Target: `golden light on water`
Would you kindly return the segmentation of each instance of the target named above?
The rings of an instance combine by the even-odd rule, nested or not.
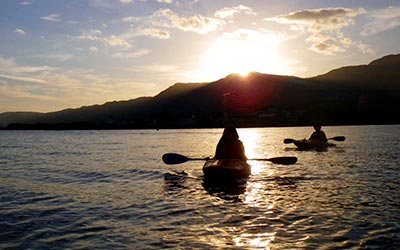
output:
[[[269,167],[269,161],[248,161],[252,169],[251,179],[246,183],[246,190],[243,196],[243,204],[248,207],[252,207],[255,209],[263,209],[263,213],[260,217],[266,217],[274,213],[275,201],[273,197],[269,196],[265,196],[265,188],[266,190],[265,182],[255,181],[253,179],[267,178],[274,175],[274,169]],[[276,233],[273,228],[270,227],[269,223],[262,219],[254,221],[249,221],[247,226],[252,227],[259,228],[258,233],[241,233],[233,237],[233,241],[236,247],[243,247],[267,249],[272,249]],[[261,135],[258,130],[252,129],[238,129],[239,136],[244,145],[246,155],[249,159],[262,158],[260,159],[269,158],[265,150],[265,140],[266,138]],[[265,227],[265,231],[260,229]]]
[[[274,241],[276,232],[272,232],[274,233],[269,233],[249,234],[242,234],[238,237],[234,239],[235,244],[240,247],[244,246],[249,247],[247,246],[253,247],[266,249],[270,249],[270,245],[272,241]]]
[[[261,203],[263,207],[270,211],[274,208],[274,202],[267,197],[263,195],[265,193],[263,192],[265,188],[263,184],[252,182],[248,182],[247,185],[245,196],[243,202],[249,206],[254,207],[259,207]]]
[[[243,143],[245,148],[245,153],[248,159],[255,158],[263,158],[263,156],[257,153],[257,148],[259,148],[259,140],[260,136],[256,130],[250,130],[246,129],[244,130],[239,130],[240,139]],[[254,161],[251,162],[252,169],[252,173],[256,175],[258,174],[263,166],[260,162]]]
[[[250,130],[247,129],[243,130],[239,130],[240,141],[241,140],[243,142],[245,149],[246,156],[250,159],[251,158],[258,158],[258,156],[256,154],[256,149],[258,145],[259,134],[258,134],[256,130]]]

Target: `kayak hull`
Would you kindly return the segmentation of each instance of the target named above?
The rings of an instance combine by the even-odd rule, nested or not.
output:
[[[221,181],[235,179],[247,178],[251,173],[251,166],[244,161],[238,160],[207,160],[203,167],[203,171],[205,178],[217,180]]]
[[[301,140],[293,142],[299,150],[324,150],[330,147],[336,146],[335,144],[326,142],[323,142],[315,140]]]

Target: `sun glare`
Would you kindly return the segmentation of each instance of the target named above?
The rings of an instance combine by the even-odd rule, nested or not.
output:
[[[197,77],[203,80],[215,80],[219,78],[224,77],[232,73],[236,73],[245,76],[250,72],[257,71],[255,72],[274,74],[282,74],[287,75],[293,72],[279,53],[279,39],[275,36],[271,34],[266,34],[256,31],[242,29],[232,33],[226,33],[213,42],[205,53],[201,57],[198,69],[196,72]]]

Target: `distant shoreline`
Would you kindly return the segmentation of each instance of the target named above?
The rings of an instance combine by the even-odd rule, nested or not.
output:
[[[159,130],[180,129],[184,130],[195,129],[214,129],[223,128],[223,125],[219,126],[213,126],[191,127],[161,127],[157,128],[153,127],[130,127],[106,126],[91,124],[80,125],[73,123],[75,124],[11,124],[11,126],[1,127],[0,126],[0,130],[17,131],[24,131],[22,130],[31,131],[57,131],[80,130]],[[400,125],[400,121],[395,123],[351,123],[323,124],[324,127],[333,126],[375,126],[396,125]],[[236,126],[239,128],[264,128],[305,127],[310,127],[314,125],[311,123],[307,123],[303,124],[291,124],[267,126]]]

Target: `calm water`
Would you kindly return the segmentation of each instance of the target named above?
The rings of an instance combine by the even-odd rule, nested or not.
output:
[[[249,158],[265,158],[279,156],[297,156],[299,161],[295,165],[285,166],[262,161],[252,161],[252,175],[247,181],[230,188],[211,189],[203,184],[201,168],[203,162],[195,161],[167,167],[161,160],[162,153],[175,152],[192,157],[206,157],[212,155],[222,129],[139,131],[134,130],[118,131],[0,131],[0,249],[222,249],[400,249],[400,125],[390,126],[344,126],[323,128],[329,137],[341,135],[346,136],[346,142],[337,142],[337,146],[324,152],[309,151],[303,152],[295,150],[294,145],[284,145],[283,138],[301,139],[309,136],[313,129],[308,127],[239,129],[239,133]]]

